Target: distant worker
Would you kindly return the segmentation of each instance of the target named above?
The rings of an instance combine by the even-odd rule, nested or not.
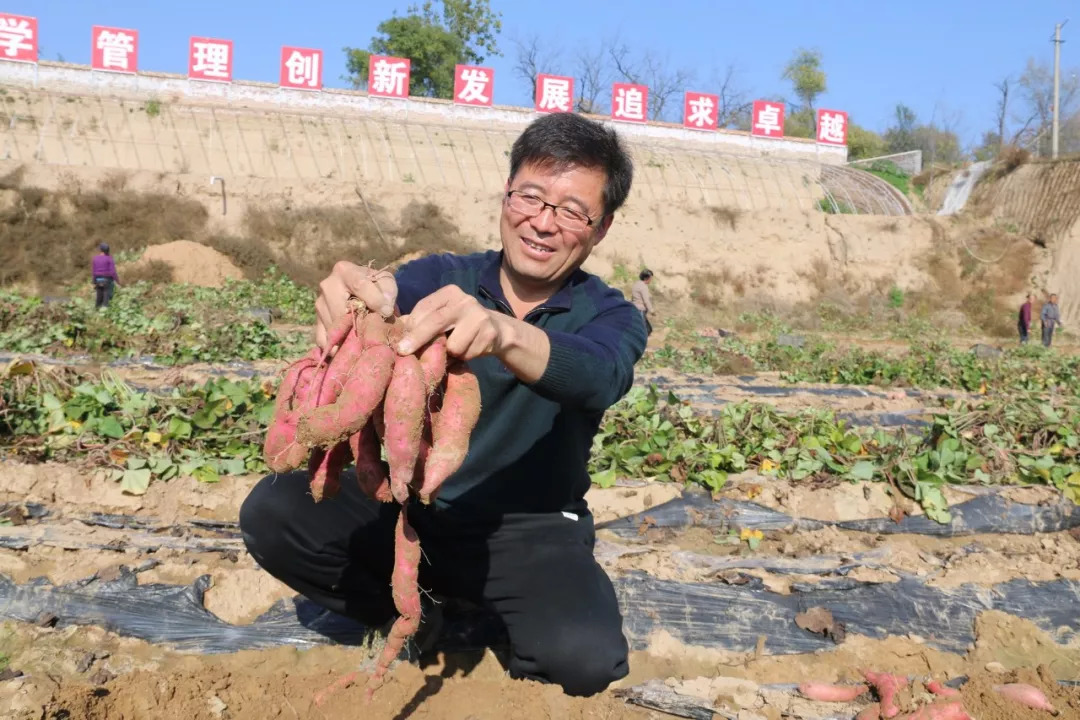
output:
[[[648,286],[653,276],[652,270],[644,269],[639,273],[639,281],[634,284],[631,291],[631,301],[638,309],[642,314],[646,326],[647,334],[651,335],[653,329],[648,317],[653,311],[650,292]]]
[[[1029,334],[1032,317],[1032,304],[1035,297],[1031,292],[1026,295],[1026,300],[1022,305],[1019,312],[1018,324],[1018,328],[1020,339],[1020,344],[1026,344],[1029,339]]]
[[[98,246],[101,252],[93,257],[92,264],[92,280],[96,293],[95,309],[100,309],[108,306],[112,298],[114,285],[120,284],[114,260],[110,253],[109,244],[102,243]]]
[[[1060,312],[1057,303],[1057,294],[1051,294],[1048,301],[1043,305],[1040,316],[1042,328],[1042,344],[1046,347],[1050,347],[1055,329],[1061,327]]]

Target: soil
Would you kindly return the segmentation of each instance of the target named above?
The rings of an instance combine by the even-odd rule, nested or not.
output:
[[[169,265],[173,270],[173,282],[193,284],[206,287],[222,287],[227,279],[241,280],[245,275],[227,256],[201,243],[185,240],[180,240],[147,247],[137,261],[118,267],[118,272],[123,282],[124,272],[134,270],[151,261],[160,261]]]

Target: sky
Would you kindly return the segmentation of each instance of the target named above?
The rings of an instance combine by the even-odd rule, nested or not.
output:
[[[828,89],[816,102],[819,107],[848,111],[853,122],[882,132],[890,123],[898,101],[914,109],[921,122],[946,119],[967,146],[995,124],[996,81],[1021,74],[1029,56],[1052,64],[1054,23],[1072,20],[1063,28],[1062,69],[1071,73],[1080,69],[1080,4],[1075,0],[954,0],[887,2],[844,0],[793,1],[648,0],[546,0],[539,2],[491,0],[492,9],[502,13],[501,55],[483,63],[495,69],[495,104],[533,106],[528,85],[514,74],[515,41],[538,33],[543,42],[569,58],[606,38],[619,37],[634,50],[649,50],[693,74],[691,91],[714,92],[727,65],[735,66],[737,83],[753,97],[793,96],[781,72],[797,47],[821,50]],[[81,0],[0,0],[1,11],[38,17],[42,59],[90,64],[90,28],[95,24],[137,29],[140,33],[140,69],[185,74],[188,38],[193,35],[234,40],[234,78],[277,83],[281,45],[323,49],[325,87],[346,87],[344,46],[367,47],[380,22],[395,13],[405,14],[411,2],[248,0],[109,0],[100,4]],[[572,60],[558,71],[572,74]]]

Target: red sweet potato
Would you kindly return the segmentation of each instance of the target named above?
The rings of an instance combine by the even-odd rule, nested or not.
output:
[[[961,694],[959,690],[948,687],[935,680],[927,683],[926,687],[928,691],[935,695],[943,697],[959,697]]]
[[[392,378],[386,391],[383,415],[384,430],[383,441],[390,469],[391,479],[390,485],[392,494],[398,502],[403,504],[408,500],[410,483],[413,477],[420,450],[420,444],[427,401],[427,394],[424,382],[423,368],[415,355],[397,356],[394,366]]]
[[[805,697],[812,700],[831,702],[849,702],[870,690],[866,684],[852,685],[837,685],[813,682],[805,682],[798,686],[799,692]]]
[[[456,363],[447,369],[442,405],[432,415],[432,448],[426,459],[423,480],[419,494],[421,501],[427,505],[433,500],[443,482],[460,468],[468,453],[470,435],[478,420],[481,408],[481,394],[476,376],[462,363]]]
[[[421,554],[419,540],[414,530],[408,522],[406,508],[402,507],[398,517],[395,534],[395,561],[392,576],[393,595],[395,606],[400,615],[392,626],[367,687],[366,696],[369,701],[375,690],[381,683],[390,665],[399,654],[406,640],[418,629],[421,618],[421,606],[418,582],[418,573]]]
[[[1007,684],[994,685],[992,689],[1004,697],[1029,708],[1047,711],[1056,715],[1057,711],[1040,689],[1025,683],[1011,683]]]
[[[384,503],[394,500],[389,491],[389,468],[386,462],[381,459],[379,439],[376,433],[374,423],[368,423],[363,429],[350,437],[350,445],[355,461],[355,469],[358,482],[362,490],[368,497]]]
[[[357,360],[338,398],[334,403],[315,408],[300,418],[297,431],[297,441],[308,447],[329,447],[346,439],[363,428],[382,400],[390,380],[394,365],[394,351],[386,346],[375,346],[364,351]]]
[[[275,409],[273,419],[264,438],[263,451],[264,459],[272,472],[286,472],[300,466],[308,453],[307,448],[296,443],[296,434],[300,407],[307,402],[317,360],[317,351],[313,351],[294,363],[286,369],[275,400]]]
[[[361,339],[354,333],[349,333],[342,342],[320,380],[320,386],[315,406],[319,407],[334,403],[343,389],[345,382],[352,373],[358,360],[362,353]]]
[[[312,452],[308,468],[310,477],[309,482],[310,491],[315,502],[319,502],[324,498],[331,498],[336,495],[340,487],[340,475],[348,461],[351,450],[349,444],[344,442],[339,442],[328,450],[321,448],[315,448]]]
[[[446,342],[445,337],[439,336],[423,348],[418,355],[423,371],[428,394],[433,393],[441,384],[445,376],[447,364]]]
[[[874,688],[880,700],[880,711],[881,717],[887,720],[896,716],[900,711],[900,707],[896,704],[895,697],[900,688],[906,686],[908,682],[906,678],[888,673],[880,673],[863,669],[862,673],[866,679]]]

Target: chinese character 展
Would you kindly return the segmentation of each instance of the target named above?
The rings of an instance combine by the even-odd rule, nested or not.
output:
[[[229,64],[229,46],[224,44],[195,42],[194,47],[194,64],[192,68],[193,72],[201,73],[207,76],[225,78],[229,76],[228,68]]]
[[[570,111],[569,80],[552,78],[547,78],[543,81],[540,105],[540,109],[565,111]]]
[[[102,50],[102,63],[105,68],[129,69],[129,57],[134,51],[134,37],[124,32],[115,32],[108,30],[102,30],[97,39],[97,49]]]
[[[306,84],[312,87],[317,86],[319,74],[319,57],[317,53],[305,54],[294,50],[285,63],[288,72],[287,76],[289,84],[298,85]]]
[[[372,70],[372,76],[370,90],[372,92],[391,95],[403,95],[405,91],[404,84],[406,80],[406,64],[402,61],[395,61],[379,60],[374,63]]]
[[[463,102],[471,102],[476,101],[486,103],[490,99],[484,94],[484,90],[489,81],[489,76],[487,72],[481,69],[467,68],[461,72],[461,78],[465,84],[458,96]]]

